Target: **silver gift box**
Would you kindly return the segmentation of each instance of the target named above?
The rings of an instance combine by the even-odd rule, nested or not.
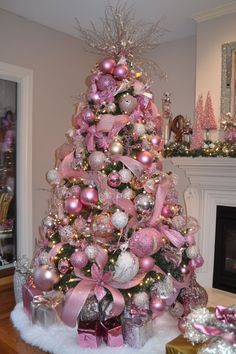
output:
[[[32,322],[34,324],[39,324],[44,327],[47,328],[54,324],[62,323],[60,318],[62,310],[64,297],[63,293],[57,291],[53,291],[43,295],[39,295],[34,297],[33,301],[31,302]]]
[[[153,336],[153,326],[152,319],[150,315],[146,315],[148,316],[135,316],[131,318],[123,318],[122,323],[123,334],[125,343],[126,343],[130,346],[136,348],[141,348],[147,341],[147,340]]]

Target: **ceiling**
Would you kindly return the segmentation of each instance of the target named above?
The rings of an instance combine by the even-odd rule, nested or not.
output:
[[[78,37],[78,33],[75,27],[76,23],[75,18],[78,18],[82,26],[88,28],[91,21],[95,23],[99,27],[99,18],[103,17],[104,10],[107,4],[116,4],[118,1],[110,0],[18,0],[0,0],[0,8],[24,17],[28,19],[72,36]],[[161,26],[168,30],[164,37],[164,41],[186,37],[195,34],[196,28],[196,22],[192,19],[202,15],[207,15],[213,11],[215,14],[222,10],[224,14],[228,12],[230,8],[236,10],[236,0],[144,0],[120,0],[120,3],[126,3],[132,6],[137,19],[141,19],[146,22],[154,22],[161,19]]]

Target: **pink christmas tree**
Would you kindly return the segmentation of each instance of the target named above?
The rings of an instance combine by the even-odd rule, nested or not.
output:
[[[202,124],[204,116],[203,103],[203,98],[202,94],[201,94],[198,99],[196,106],[195,113],[195,119],[193,127],[193,132],[192,136],[191,145],[190,147],[193,151],[193,149],[197,149],[201,148],[204,142],[204,139],[202,131]]]
[[[214,112],[212,105],[212,101],[211,96],[209,91],[208,90],[207,97],[205,103],[204,114],[204,118],[202,121],[202,129],[206,129],[206,135],[207,141],[209,138],[209,130],[217,129],[217,125]]]

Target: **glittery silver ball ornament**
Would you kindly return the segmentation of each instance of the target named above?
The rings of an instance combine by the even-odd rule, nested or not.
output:
[[[122,197],[128,199],[133,199],[135,195],[132,189],[127,187],[122,191]]]
[[[39,260],[39,265],[48,265],[50,264],[48,256],[48,253],[44,251],[39,255],[38,262]]]
[[[96,152],[91,153],[88,159],[88,162],[92,170],[96,170],[97,171],[101,170],[104,166],[106,160],[106,156],[103,152],[99,151],[94,151]]]
[[[145,292],[141,292],[134,294],[133,301],[135,305],[142,308],[149,304],[149,295]]]
[[[57,169],[52,169],[48,171],[46,175],[47,182],[51,185],[58,185],[60,182],[60,177],[59,173]]]
[[[129,183],[131,180],[133,176],[130,170],[125,168],[124,168],[120,170],[119,173],[120,174],[122,183]]]
[[[181,318],[184,313],[184,308],[182,304],[180,302],[176,301],[169,309],[170,314],[174,317],[177,318]]]
[[[42,225],[48,229],[53,229],[56,225],[56,223],[54,219],[52,218],[54,217],[49,216],[45,217],[42,221]]]
[[[96,247],[92,245],[90,245],[85,248],[85,252],[88,257],[90,260],[94,260],[97,256],[98,255],[98,251]]]
[[[199,253],[199,249],[197,245],[191,245],[193,246],[189,246],[186,250],[186,254],[188,258],[192,259],[196,258]]]
[[[113,225],[118,229],[122,229],[127,225],[128,221],[128,217],[126,213],[121,211],[116,211],[112,216],[111,220]]]
[[[99,312],[99,305],[97,300],[95,296],[91,296],[91,297],[87,299],[80,313],[79,318],[82,321],[92,321],[99,320],[100,313]]]
[[[63,227],[59,227],[58,232],[60,236],[62,242],[68,242],[72,237],[74,233],[73,227],[71,225],[67,225]]]
[[[115,112],[116,110],[116,104],[114,103],[109,103],[107,106],[107,111],[110,112]]]
[[[123,146],[120,141],[116,140],[112,142],[109,147],[109,152],[111,156],[113,156],[122,155],[123,153]]]
[[[138,213],[140,213],[144,214],[149,212],[153,209],[155,201],[154,200],[153,196],[152,196],[148,194],[139,194],[134,200],[135,207]]]
[[[135,135],[140,136],[144,135],[146,131],[144,124],[140,123],[136,123],[134,126],[134,131]]]
[[[137,274],[139,270],[139,260],[137,256],[136,257],[133,253],[126,251],[124,251],[119,255],[115,265],[115,270],[113,275],[113,279],[116,281],[123,283],[127,282],[133,279]]]

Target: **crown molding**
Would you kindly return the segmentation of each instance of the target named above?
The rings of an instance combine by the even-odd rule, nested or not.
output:
[[[230,3],[223,6],[218,7],[213,10],[208,11],[200,14],[198,14],[192,18],[198,23],[200,23],[209,20],[236,12],[236,1],[234,1]]]

